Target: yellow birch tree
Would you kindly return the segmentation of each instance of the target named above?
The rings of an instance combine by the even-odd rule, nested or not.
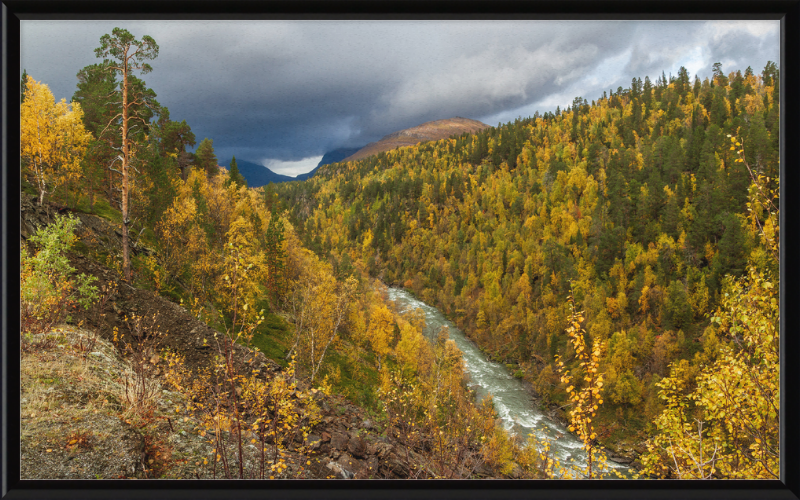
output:
[[[43,204],[45,195],[53,192],[58,186],[76,178],[80,171],[80,163],[91,137],[82,124],[83,113],[78,103],[67,104],[64,98],[57,104],[48,86],[29,77],[25,94],[25,100],[21,106],[21,135],[20,156],[31,175],[39,195],[39,205]]]

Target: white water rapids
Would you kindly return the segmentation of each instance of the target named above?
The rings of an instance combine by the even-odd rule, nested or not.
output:
[[[580,440],[560,424],[552,420],[540,411],[520,380],[515,378],[504,365],[488,360],[475,344],[437,309],[415,298],[405,290],[394,288],[388,288],[388,298],[395,303],[399,312],[409,312],[419,308],[424,312],[426,324],[424,334],[429,340],[433,340],[443,326],[447,328],[449,337],[462,352],[470,388],[474,390],[479,401],[491,394],[496,412],[501,419],[506,430],[523,438],[532,433],[539,439],[546,437],[550,439],[551,449],[562,466],[570,466],[570,460],[574,460],[574,465],[585,467],[587,457]],[[608,461],[610,468],[616,469],[626,475],[627,466]]]

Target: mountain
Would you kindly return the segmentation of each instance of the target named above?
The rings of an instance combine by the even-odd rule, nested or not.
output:
[[[442,139],[467,132],[472,133],[480,131],[490,127],[482,122],[460,117],[433,121],[386,135],[381,140],[369,144],[350,156],[346,157],[341,161],[355,161],[382,152],[406,146],[412,146],[422,142],[432,141]]]
[[[361,148],[339,148],[325,153],[317,166],[312,171],[293,177],[278,174],[259,164],[245,160],[237,159],[237,166],[250,187],[258,187],[268,184],[310,179],[324,165],[345,161],[353,161],[404,146],[412,146],[422,142],[432,141],[442,139],[467,132],[472,133],[480,131],[490,127],[482,122],[460,117],[433,121],[386,135],[381,140],[369,144]],[[229,167],[229,160],[220,166]]]
[[[339,162],[352,155],[358,152],[362,147],[355,147],[353,148],[339,148],[335,150],[325,153],[315,170],[324,165]]]
[[[236,161],[239,171],[245,178],[249,187],[259,187],[271,183],[279,183],[297,180],[297,178],[275,173],[262,165],[242,159],[237,159]],[[224,164],[219,165],[229,170],[230,159]]]
[[[325,153],[317,166],[312,171],[299,175],[294,179],[299,180],[306,180],[314,176],[320,167],[324,165],[340,162],[347,157],[354,154],[362,148],[338,148],[338,149]]]

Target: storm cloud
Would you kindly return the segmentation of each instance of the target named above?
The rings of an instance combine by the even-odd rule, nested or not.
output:
[[[93,52],[101,36],[119,25],[137,36],[151,35],[161,48],[158,58],[151,62],[153,72],[143,77],[175,120],[187,120],[199,140],[211,137],[221,162],[234,156],[271,165],[276,171],[292,175],[316,165],[310,159],[339,147],[364,145],[389,133],[427,121],[458,116],[481,120],[491,125],[569,105],[577,95],[592,101],[606,90],[629,86],[632,78],[676,74],[681,65],[701,78],[711,75],[712,63],[721,62],[724,72],[751,67],[758,74],[769,60],[779,61],[779,21],[603,21],[216,21],[22,21],[21,61],[30,76],[48,84],[56,97],[70,100],[76,88],[76,73],[84,66],[98,62]]]

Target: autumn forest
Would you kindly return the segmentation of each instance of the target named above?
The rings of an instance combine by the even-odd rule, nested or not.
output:
[[[96,64],[78,69],[73,100],[56,102],[46,83],[24,73],[21,82],[21,194],[43,223],[20,237],[22,396],[35,401],[44,381],[68,376],[31,374],[53,360],[59,345],[73,346],[61,330],[75,328],[116,352],[127,367],[117,378],[116,405],[82,403],[73,410],[120,416],[143,435],[150,459],[126,477],[163,478],[591,478],[619,476],[608,461],[626,463],[628,478],[716,479],[779,478],[779,133],[780,71],[773,61],[758,69],[713,67],[713,77],[701,80],[681,68],[677,75],[631,79],[630,86],[576,99],[569,106],[489,128],[324,166],[306,180],[250,188],[235,164],[220,168],[211,137],[198,141],[187,121],[175,121],[143,79],[160,50],[155,40],[117,28],[99,41]],[[490,360],[505,366],[528,389],[534,405],[578,439],[587,458],[584,463],[561,462],[549,437],[519,435],[500,424],[491,398],[476,398],[460,352],[445,330],[425,336],[425,314],[398,310],[387,288],[400,288],[439,310]],[[172,436],[180,420],[199,443],[191,453],[180,451]],[[87,431],[75,430],[63,448],[75,455]],[[22,419],[48,418],[41,399],[39,410],[23,406]],[[158,326],[183,314],[191,328]],[[40,436],[22,434],[31,458]],[[157,307],[122,298],[142,293]],[[168,406],[159,399],[165,393],[176,395]]]

